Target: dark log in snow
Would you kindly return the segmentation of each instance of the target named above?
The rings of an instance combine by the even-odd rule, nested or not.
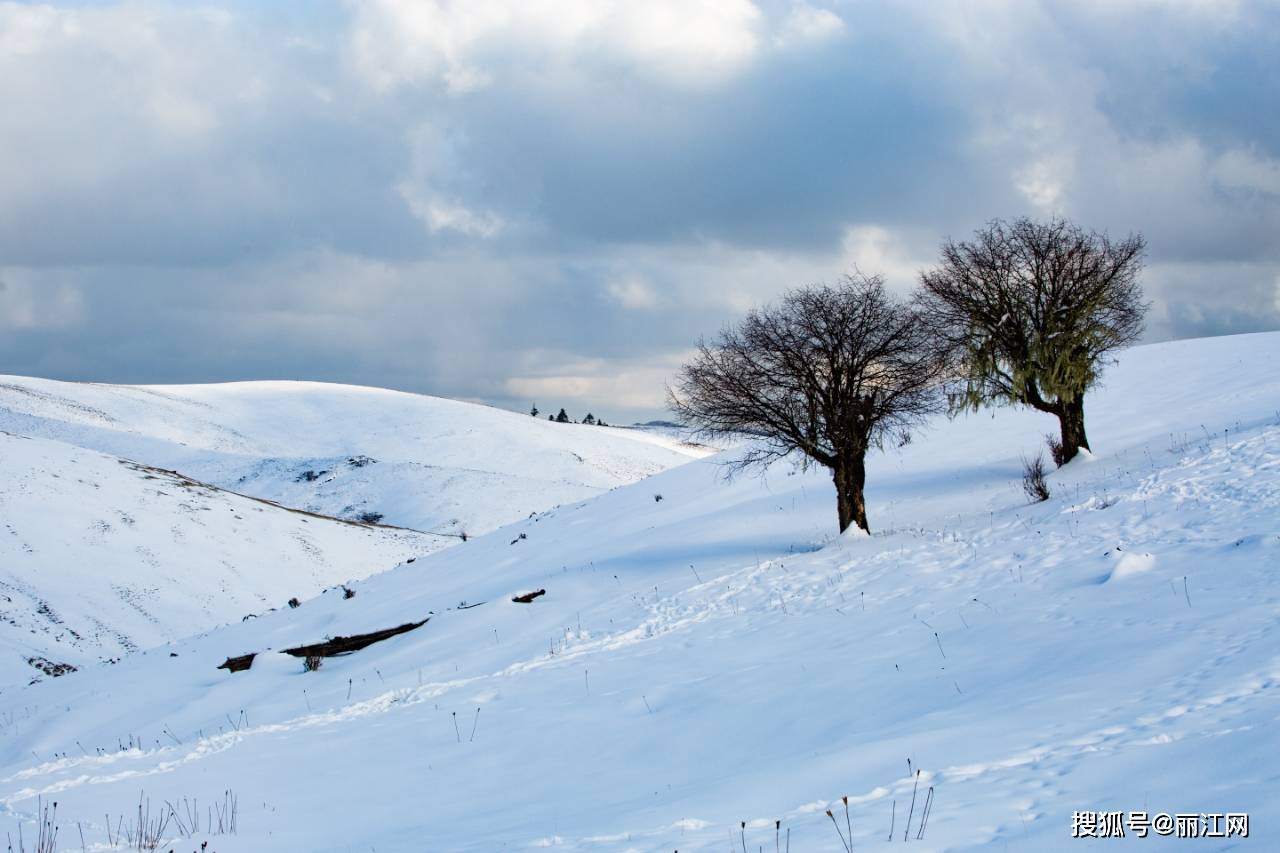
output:
[[[373,632],[345,637],[339,636],[323,642],[285,649],[284,653],[297,657],[306,657],[310,656],[329,657],[357,651],[370,645],[410,631],[422,626],[429,621],[429,617],[418,622],[406,623],[396,627]]]
[[[257,653],[250,653],[245,655],[234,657],[228,657],[226,661],[217,667],[219,669],[226,669],[230,672],[237,672],[250,669]]]
[[[546,594],[545,589],[540,589],[535,591],[519,595],[513,597],[512,601],[516,603],[530,603],[535,599]]]
[[[354,652],[373,644],[407,632],[422,626],[429,621],[429,618],[416,622],[406,623],[396,627],[363,634],[336,637],[322,642],[284,649],[283,653],[296,657],[330,657]],[[250,669],[257,653],[250,653],[242,656],[230,657],[216,668],[236,672]]]

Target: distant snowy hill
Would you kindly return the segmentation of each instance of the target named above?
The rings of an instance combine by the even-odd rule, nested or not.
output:
[[[38,804],[56,800],[62,848],[104,850],[113,834],[138,824],[140,797],[153,820],[172,803],[178,816],[159,831],[162,849],[236,851],[709,850],[832,851],[882,849],[907,839],[919,850],[1074,850],[1073,812],[1249,813],[1250,838],[1181,840],[1179,849],[1280,850],[1280,726],[1280,333],[1159,344],[1124,352],[1086,405],[1094,451],[1048,477],[1052,498],[1031,506],[1020,489],[1021,457],[1041,451],[1052,419],[1011,409],[937,422],[912,443],[872,458],[867,482],[872,535],[835,536],[834,494],[825,473],[776,465],[764,476],[725,478],[715,459],[692,463],[580,503],[562,506],[356,584],[354,599],[331,594],[149,652],[0,694],[0,832],[35,834]],[[402,627],[409,629],[305,672],[302,659],[280,651]],[[258,654],[248,671],[217,669],[228,657]],[[236,832],[205,807],[229,808],[233,791]],[[1158,837],[1135,843],[1093,844],[1165,848]],[[527,605],[512,598],[544,590]]]
[[[353,519],[364,517],[421,530],[475,535],[559,504],[580,500],[705,455],[709,451],[648,431],[555,423],[479,405],[379,389],[308,382],[255,382],[186,386],[116,386],[0,376],[0,430],[48,438],[177,471],[210,484],[308,510]]]
[[[432,537],[409,531],[364,526],[304,515],[208,487],[175,475],[49,440],[0,433],[0,689],[32,678],[57,665],[86,666],[284,605],[292,597],[312,597],[328,586],[363,577],[437,548]]]

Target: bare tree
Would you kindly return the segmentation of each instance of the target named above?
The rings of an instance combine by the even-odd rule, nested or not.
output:
[[[941,360],[911,305],[887,295],[881,277],[848,276],[837,286],[814,286],[790,291],[778,303],[750,311],[739,324],[726,328],[714,342],[701,341],[696,356],[683,367],[669,393],[669,406],[680,418],[706,435],[748,435],[756,438],[734,464],[741,466],[761,465],[799,451],[806,460],[829,468],[836,488],[840,531],[854,524],[869,532],[864,495],[866,453],[891,438],[907,440],[911,428],[940,407],[941,395],[936,389]]]
[[[940,266],[920,275],[924,290],[919,304],[927,320],[954,357],[959,379],[950,395],[953,411],[1002,403],[1024,404],[1058,417],[1062,450],[1055,461],[1063,465],[1089,444],[1085,429],[1084,394],[1099,378],[1106,354],[1138,340],[1147,308],[1138,280],[1146,244],[1139,234],[1116,241],[1061,219],[1038,222],[1023,218],[1010,223],[996,220],[976,232],[973,242],[945,243]]]

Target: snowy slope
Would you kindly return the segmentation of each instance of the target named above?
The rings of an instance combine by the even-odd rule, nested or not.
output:
[[[28,660],[81,667],[181,637],[284,604],[292,597],[309,597],[334,584],[366,576],[436,547],[432,537],[414,532],[364,526],[307,516],[201,485],[174,475],[49,440],[0,433],[0,689],[42,675]]]
[[[481,533],[561,503],[577,501],[704,455],[708,451],[647,431],[553,423],[479,405],[379,389],[308,382],[257,382],[188,386],[116,386],[0,376],[0,430],[49,438],[174,470],[215,485],[303,509],[352,519],[373,512],[392,524],[446,533]]]
[[[1018,482],[1021,455],[1036,452],[1051,421],[1012,410],[947,422],[870,464],[869,509],[875,536],[834,536],[834,494],[824,476],[776,466],[767,477],[726,479],[711,459],[519,523],[362,582],[350,601],[331,594],[244,624],[237,624],[146,654],[0,696],[0,823],[33,834],[38,798],[57,799],[65,849],[79,849],[78,821],[91,849],[107,849],[107,818],[134,823],[139,800],[223,802],[228,788],[239,797],[236,835],[213,835],[210,850],[226,851],[615,850],[774,850],[776,819],[794,851],[845,850],[825,809],[845,820],[839,797],[848,794],[854,850],[883,849],[891,829],[923,850],[1070,850],[1073,810],[1251,813],[1251,839],[1181,841],[1187,849],[1279,849],[1280,715],[1280,333],[1155,345],[1126,352],[1087,406],[1094,454],[1050,475],[1051,500],[1027,506]],[[428,618],[426,625],[305,672],[297,659],[271,650]],[[209,839],[207,820],[189,841],[174,822],[165,829],[179,851]],[[216,670],[226,656],[260,652],[249,672]],[[546,595],[522,605],[510,597],[540,588]],[[921,840],[921,815],[930,787],[934,796]]]

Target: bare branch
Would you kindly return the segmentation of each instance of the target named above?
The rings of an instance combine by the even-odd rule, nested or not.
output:
[[[1062,218],[1039,223],[1025,218],[1008,223],[996,219],[975,234],[973,241],[943,244],[939,267],[921,274],[923,290],[916,303],[938,340],[946,347],[954,367],[950,398],[955,409],[1005,402],[1028,405],[1060,417],[1068,460],[1079,447],[1088,447],[1084,431],[1083,396],[1099,379],[1107,354],[1136,341],[1141,334],[1147,309],[1138,280],[1146,244],[1138,234],[1114,242],[1107,235],[1085,231]]]
[[[738,325],[726,328],[714,342],[701,341],[694,359],[685,365],[667,396],[672,412],[707,436],[748,435],[759,439],[741,458],[742,465],[762,464],[798,451],[808,459],[832,469],[841,501],[841,530],[853,521],[867,528],[862,498],[864,459],[868,449],[905,434],[938,409],[941,398],[938,380],[945,360],[913,307],[887,295],[881,278],[858,275],[846,277],[838,286],[816,286],[789,291],[778,303],[750,311]]]

